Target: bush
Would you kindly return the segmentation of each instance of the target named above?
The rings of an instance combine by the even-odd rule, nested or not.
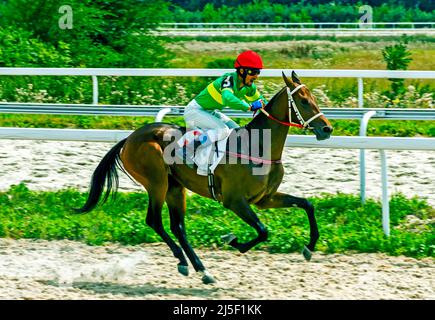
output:
[[[263,22],[357,22],[361,15],[358,10],[362,3],[354,1],[350,3],[346,1],[286,1],[282,0],[228,1],[215,0],[213,1],[172,1],[171,15],[167,19],[168,21],[181,22]],[[367,1],[363,3],[373,6],[373,21],[390,22],[403,22],[416,21],[429,22],[434,21],[435,13],[430,5],[422,1],[418,4],[401,2],[399,5],[395,2],[384,3],[380,1]]]
[[[214,69],[212,68],[219,69],[233,69],[234,67],[234,58],[227,58],[223,59],[217,59],[207,63],[206,69],[207,68]]]
[[[87,0],[83,1],[73,0],[69,1],[73,14],[73,29],[60,29],[58,20],[63,16],[58,11],[64,1],[24,0],[12,0],[0,4],[1,27],[9,26],[12,34],[14,29],[26,30],[26,38],[31,38],[55,48],[63,55],[68,52],[69,66],[80,67],[130,67],[134,68],[164,66],[169,54],[163,49],[161,41],[151,36],[148,31],[168,13],[168,5],[164,0],[150,1],[131,0],[121,1],[95,1]],[[47,65],[27,59],[29,66],[43,67]],[[14,59],[4,66],[16,67]],[[29,52],[36,52],[37,57],[44,53],[36,49]],[[8,47],[8,52],[14,49],[12,45]],[[57,67],[63,66],[61,59]]]
[[[70,48],[68,44],[61,41],[59,42],[57,47],[50,43],[44,42],[33,36],[32,32],[15,27],[0,27],[0,67],[30,67],[34,66],[43,67],[70,67],[72,59],[70,52]]]
[[[405,36],[399,43],[392,46],[387,46],[382,50],[383,57],[387,65],[387,70],[406,70],[412,59],[410,58],[411,54],[407,48],[407,40]],[[391,87],[392,91],[390,95],[393,98],[404,93],[405,89],[404,84],[404,79],[388,79],[392,82]]]

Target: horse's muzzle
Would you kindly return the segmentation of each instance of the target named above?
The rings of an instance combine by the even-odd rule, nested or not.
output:
[[[313,131],[315,133],[317,141],[318,140],[324,140],[328,139],[333,131],[333,130],[332,126],[324,126],[320,128],[314,128]]]

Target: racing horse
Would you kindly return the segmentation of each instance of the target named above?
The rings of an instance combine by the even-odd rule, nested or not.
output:
[[[214,192],[210,190],[208,177],[196,174],[195,169],[185,163],[168,164],[164,157],[165,148],[173,143],[164,136],[180,130],[185,133],[185,128],[173,124],[161,123],[148,124],[136,130],[126,138],[118,142],[103,158],[96,168],[91,179],[89,194],[85,204],[77,211],[83,213],[91,211],[98,203],[105,203],[111,193],[115,193],[118,187],[118,168],[142,185],[148,193],[149,201],[146,222],[165,242],[170,248],[174,256],[179,260],[178,271],[187,277],[189,271],[185,253],[196,271],[201,275],[204,284],[215,282],[214,278],[206,269],[188,242],[185,225],[186,201],[186,189],[208,198],[214,198],[222,203],[224,207],[231,210],[257,232],[257,237],[245,243],[239,242],[236,236],[231,234],[221,237],[230,245],[243,253],[268,238],[268,231],[250,206],[255,205],[258,209],[298,207],[306,210],[310,228],[310,241],[302,250],[305,260],[309,261],[319,236],[314,207],[307,199],[285,194],[277,191],[284,174],[281,158],[289,128],[293,126],[313,131],[318,140],[328,139],[333,130],[328,120],[320,111],[314,97],[293,71],[290,79],[282,73],[285,85],[246,126],[233,130],[232,134],[243,128],[248,133],[254,130],[270,130],[270,159],[259,163],[267,168],[266,172],[260,175],[252,175],[252,167],[260,165],[251,159],[242,163],[219,163],[214,172]],[[166,201],[170,218],[170,229],[178,240],[181,247],[169,236],[162,223],[162,208]]]

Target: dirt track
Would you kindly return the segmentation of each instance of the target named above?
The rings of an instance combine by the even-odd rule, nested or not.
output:
[[[435,299],[435,264],[432,258],[420,260],[404,257],[392,257],[381,254],[353,254],[349,255],[316,253],[311,262],[305,262],[301,254],[269,254],[264,252],[254,251],[242,255],[233,251],[211,250],[196,250],[208,270],[218,282],[211,285],[203,285],[200,278],[190,267],[190,275],[186,278],[176,271],[177,261],[164,244],[146,244],[138,246],[109,245],[101,247],[88,246],[81,243],[69,241],[20,240],[0,239],[0,299],[222,299]]]

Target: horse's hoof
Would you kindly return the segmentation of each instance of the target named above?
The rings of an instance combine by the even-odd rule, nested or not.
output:
[[[203,271],[199,271],[202,275],[202,282],[205,284],[211,284],[216,282],[212,275],[209,272],[205,270]]]
[[[225,243],[230,244],[233,240],[237,238],[233,233],[231,233],[221,236],[221,238]]]
[[[305,246],[304,247],[304,248],[302,252],[303,255],[306,261],[310,261],[312,256],[312,254],[310,250]]]
[[[184,265],[178,264],[178,272],[185,276],[188,276],[189,274],[189,270],[187,265]]]

